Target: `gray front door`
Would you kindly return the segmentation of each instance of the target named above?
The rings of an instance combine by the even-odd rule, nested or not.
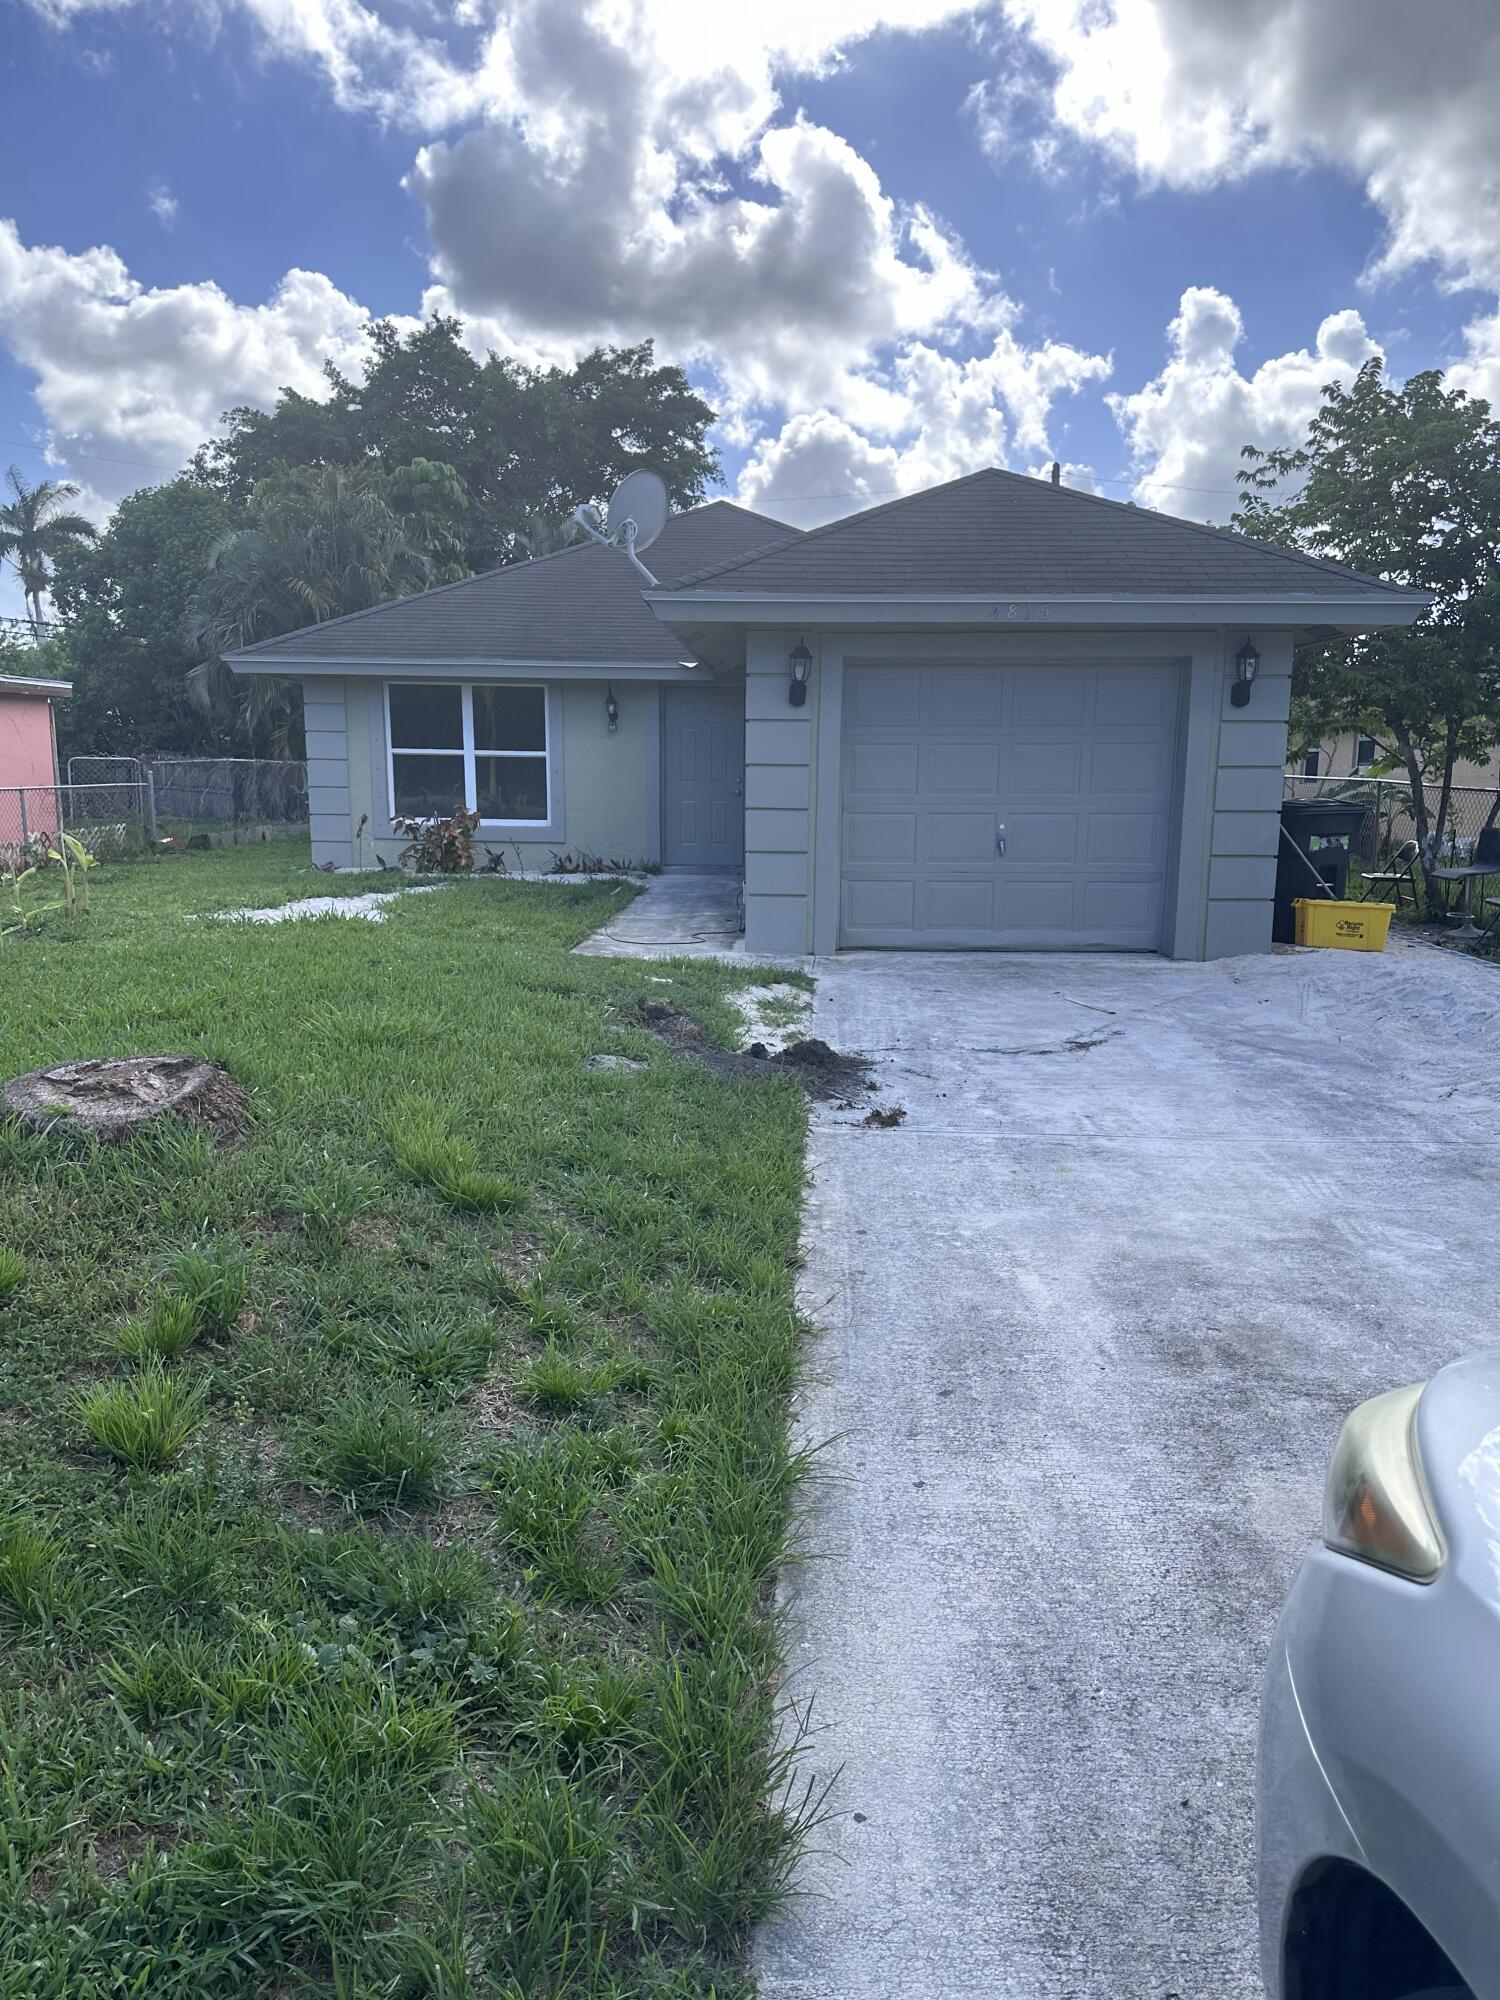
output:
[[[1176,778],[1176,729],[1181,674],[1174,665],[1141,662],[1099,665],[852,667],[845,677],[840,943],[855,947],[1160,949]]]
[[[663,692],[663,863],[667,866],[728,870],[742,867],[744,852],[744,691],[742,685],[667,686]]]

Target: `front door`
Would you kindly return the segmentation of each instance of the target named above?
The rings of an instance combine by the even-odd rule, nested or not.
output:
[[[739,870],[744,857],[744,691],[741,685],[668,686],[663,689],[663,865],[710,870]]]

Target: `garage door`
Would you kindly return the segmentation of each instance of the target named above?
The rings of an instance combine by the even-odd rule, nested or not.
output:
[[[1180,670],[1171,664],[1116,666],[962,667],[852,667],[845,672],[840,943],[849,947],[1157,949],[1162,941],[1175,772]]]

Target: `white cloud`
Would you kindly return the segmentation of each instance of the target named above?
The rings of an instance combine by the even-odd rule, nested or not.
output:
[[[1045,426],[1055,397],[1107,378],[1110,360],[1055,343],[1028,351],[1003,329],[987,351],[960,361],[918,342],[899,352],[889,371],[892,420],[871,435],[828,408],[792,416],[774,437],[763,438],[742,470],[738,490],[743,501],[805,526],[833,519],[858,507],[947,480],[990,464],[1007,464],[1013,449],[1049,453]]]
[[[1255,6],[1200,0],[1003,0],[1004,10],[1051,66],[1045,94],[1053,121],[1075,138],[1102,149],[1148,182],[1198,189],[1269,166],[1329,162],[1357,176],[1388,220],[1389,235],[1376,269],[1398,270],[1430,259],[1455,279],[1500,288],[1500,118],[1500,13],[1491,0],[1449,0],[1434,11],[1403,0],[1260,0]]]
[[[152,213],[165,229],[170,230],[175,222],[179,207],[179,201],[163,183],[157,182],[148,191],[148,204]]]
[[[1235,356],[1245,331],[1235,301],[1213,288],[1195,287],[1182,294],[1179,311],[1168,328],[1169,358],[1160,373],[1135,392],[1107,398],[1126,439],[1139,474],[1133,493],[1140,502],[1180,515],[1225,521],[1235,506],[1242,447],[1250,443],[1266,448],[1301,444],[1326,382],[1351,380],[1363,362],[1382,352],[1357,311],[1346,309],[1323,319],[1312,350],[1300,349],[1269,359],[1248,375],[1240,373]]]
[[[358,363],[369,313],[320,274],[292,269],[264,305],[238,305],[210,282],[148,290],[133,278],[115,251],[100,246],[80,253],[24,244],[14,223],[0,220],[0,336],[20,364],[36,376],[35,394],[53,455],[66,464],[72,453],[97,490],[108,499],[172,473],[215,428],[223,408],[240,402],[268,406],[283,383],[315,395],[323,390],[321,367],[326,356],[346,368]]]
[[[1445,374],[1445,385],[1450,388],[1459,388],[1488,401],[1496,415],[1500,417],[1500,309],[1493,314],[1476,318],[1464,328],[1464,352],[1462,357],[1450,365]]]

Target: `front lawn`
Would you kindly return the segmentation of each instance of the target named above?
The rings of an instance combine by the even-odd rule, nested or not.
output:
[[[794,1481],[783,1421],[798,1354],[792,1288],[805,1116],[791,1083],[726,1083],[623,1024],[634,1001],[667,995],[723,1036],[752,969],[578,959],[568,949],[619,907],[627,887],[466,883],[411,898],[386,921],[222,925],[208,911],[395,884],[312,875],[303,849],[237,850],[97,871],[94,915],[0,942],[0,1077],[69,1057],[183,1050],[222,1061],[252,1096],[254,1125],[237,1147],[181,1127],[111,1149],[0,1132],[0,1989],[6,2000],[227,2000],[227,1996],[674,1996],[739,1995],[745,1931],[782,1887],[801,1815],[766,1810],[782,1776],[771,1742],[779,1639],[769,1603]],[[641,1071],[584,1068],[599,1052],[638,1059]]]

